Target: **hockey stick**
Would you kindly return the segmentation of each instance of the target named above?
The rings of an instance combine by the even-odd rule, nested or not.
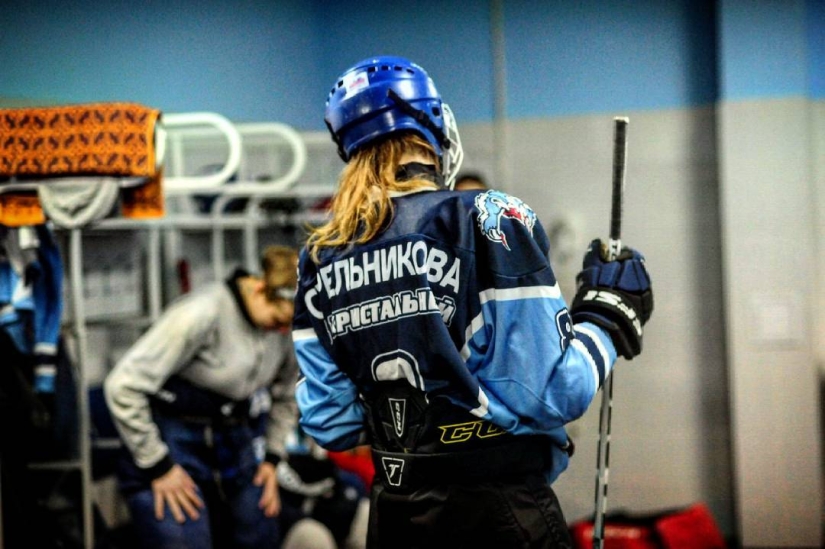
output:
[[[597,467],[595,505],[595,518],[593,534],[593,549],[604,549],[604,522],[606,510],[609,468],[609,451],[612,411],[613,378],[615,374],[611,373],[606,379],[602,391],[602,399],[600,413],[599,441],[597,455]],[[621,233],[622,211],[626,155],[627,127],[629,120],[625,117],[615,117],[614,122],[614,139],[612,189],[612,202],[607,257],[608,262],[615,260],[621,252]]]

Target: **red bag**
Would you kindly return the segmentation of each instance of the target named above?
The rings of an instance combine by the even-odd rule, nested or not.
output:
[[[605,520],[604,535],[604,549],[726,549],[726,544],[709,511],[704,504],[699,503],[684,509],[650,515],[634,516],[623,514],[608,515]],[[575,549],[592,549],[594,524],[592,520],[574,522],[570,527]]]

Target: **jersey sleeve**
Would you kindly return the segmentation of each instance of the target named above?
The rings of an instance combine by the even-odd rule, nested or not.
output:
[[[59,250],[51,232],[45,225],[37,226],[37,233],[40,241],[39,256],[37,267],[38,275],[35,279],[33,291],[35,308],[34,329],[35,342],[34,351],[37,363],[35,370],[35,391],[54,392],[55,384],[58,343],[60,338],[60,330],[62,310],[62,290],[63,270]]]
[[[365,414],[355,384],[336,365],[320,340],[313,322],[313,311],[306,304],[312,302],[306,298],[315,290],[312,285],[316,279],[314,266],[304,251],[299,266],[300,283],[295,302],[295,315],[293,321],[293,340],[300,373],[295,393],[300,413],[300,425],[305,432],[324,448],[335,451],[345,450],[364,443],[366,435]]]
[[[495,191],[489,191],[476,197],[475,237],[476,269],[479,282],[478,311],[471,319],[462,353],[468,368],[480,382],[482,393],[479,412],[486,412],[492,420],[515,434],[544,434],[562,436],[559,428],[583,415],[615,362],[616,352],[608,335],[597,326],[587,323],[573,325],[567,306],[548,260],[549,245],[543,228],[533,212],[520,199]]]
[[[104,381],[104,394],[115,424],[125,445],[129,449],[136,464],[142,468],[149,468],[159,463],[169,452],[161,437],[157,426],[153,421],[149,397],[156,394],[170,376],[182,368],[208,338],[214,326],[215,313],[206,300],[194,300],[189,295],[164,313],[136,342],[118,362]]]

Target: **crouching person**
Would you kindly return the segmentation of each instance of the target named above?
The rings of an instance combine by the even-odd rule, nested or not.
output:
[[[278,515],[280,510],[276,466],[285,456],[285,437],[295,429],[297,412],[294,397],[297,368],[289,334],[296,283],[297,254],[293,249],[271,245],[262,256],[263,275],[259,278],[239,269],[225,281],[202,288],[175,301],[112,369],[104,384],[106,401],[125,446],[118,473],[120,489],[128,504],[138,544],[147,548],[275,548],[280,542]],[[250,397],[265,386],[272,400],[265,436],[265,451],[256,450],[255,435],[249,423]]]

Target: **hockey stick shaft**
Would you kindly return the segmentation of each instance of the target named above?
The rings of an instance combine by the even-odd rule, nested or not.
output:
[[[608,261],[616,260],[621,250],[621,228],[623,212],[623,200],[627,147],[627,128],[629,120],[625,117],[615,117],[614,122],[614,145],[612,187],[612,202],[610,224]]]
[[[604,524],[606,511],[609,469],[609,460],[612,408],[613,384],[614,374],[609,374],[606,379],[602,391],[602,398],[600,412],[599,439],[597,455],[597,466],[595,504],[595,518],[593,536],[593,549],[604,549]],[[615,117],[614,122],[614,144],[612,186],[612,200],[607,258],[611,262],[619,256],[621,249],[621,231],[623,204],[624,182],[626,159],[627,127],[629,120],[625,117]]]

